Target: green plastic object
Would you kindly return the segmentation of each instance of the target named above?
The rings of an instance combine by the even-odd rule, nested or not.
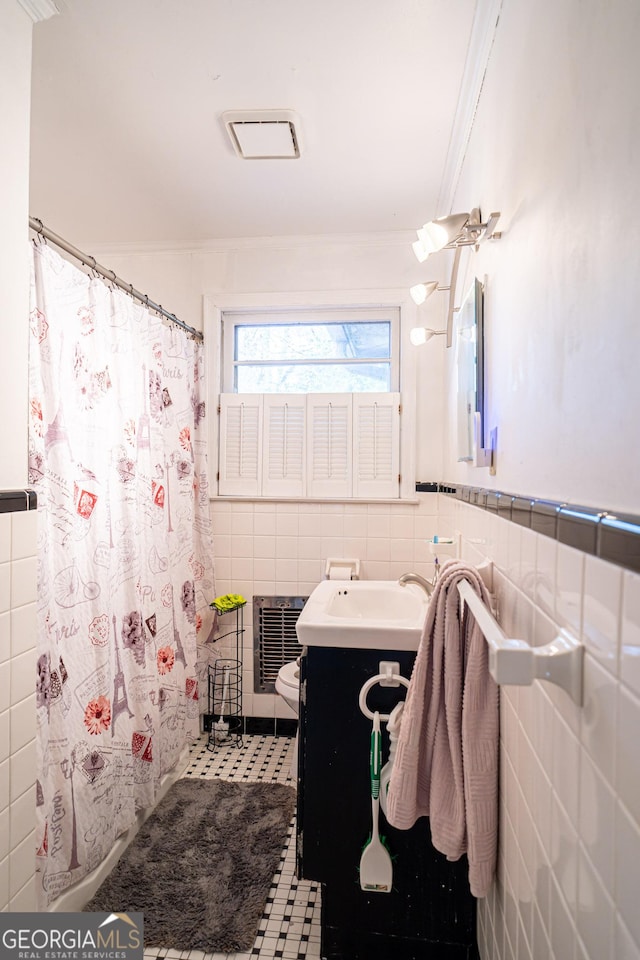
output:
[[[362,852],[359,868],[361,889],[370,892],[392,892],[393,870],[392,859],[379,834],[378,821],[381,760],[381,737],[379,712],[375,710],[371,737],[369,761],[370,773],[370,786],[372,810],[372,825],[371,834]]]
[[[210,603],[210,607],[214,608],[220,613],[227,613],[246,604],[246,600],[242,595],[236,594],[227,594],[216,598]]]

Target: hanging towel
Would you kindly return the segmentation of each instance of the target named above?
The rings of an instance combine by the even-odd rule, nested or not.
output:
[[[483,582],[475,569],[453,559],[444,565],[430,603],[408,690],[387,798],[387,820],[392,826],[408,830],[420,816],[429,816],[433,846],[453,861],[468,853],[470,890],[475,897],[486,897],[494,875],[497,850],[499,725],[499,691],[488,670],[488,645],[468,607],[461,620],[462,601],[456,588],[461,579],[467,579],[488,607],[491,601]]]

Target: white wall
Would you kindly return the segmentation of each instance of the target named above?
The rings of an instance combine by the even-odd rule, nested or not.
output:
[[[640,512],[637,478],[640,474],[637,414],[640,404],[640,380],[636,371],[640,338],[637,314],[640,268],[640,126],[637,121],[637,93],[640,81],[637,45],[640,34],[640,7],[635,0],[505,0],[459,185],[451,206],[456,211],[480,204],[483,213],[501,210],[502,240],[482,246],[472,259],[478,277],[487,275],[487,343],[489,426],[498,426],[498,473],[491,479],[486,471],[457,464],[451,443],[446,442],[445,475],[466,483],[636,513]]]
[[[362,303],[368,300],[368,290],[405,290],[425,277],[424,270],[416,261],[411,248],[412,235],[404,234],[382,234],[369,236],[304,237],[243,239],[212,242],[199,249],[138,248],[122,245],[96,249],[89,243],[99,261],[192,326],[203,329],[203,297],[208,294],[214,303],[224,304],[225,294],[234,294],[235,300],[243,294],[351,291],[362,292]],[[442,472],[442,393],[443,346],[440,338],[424,349],[417,395],[417,478],[427,480],[440,479]],[[440,329],[445,325],[446,297],[437,294],[417,311],[417,323]],[[427,277],[444,281],[444,274],[437,274],[447,266],[443,263],[429,270]],[[206,337],[216,337],[216,330],[205,330]]]
[[[640,380],[637,374],[640,213],[640,128],[638,121],[640,7],[635,0],[504,0],[496,37],[453,209],[501,210],[502,239],[472,255],[466,270],[486,278],[489,426],[498,426],[497,475],[455,462],[453,350],[447,358],[448,427],[445,436],[445,477],[478,486],[640,514],[638,420]],[[585,642],[585,701],[582,709],[544,684],[503,690],[501,716],[500,878],[480,910],[482,960],[603,960],[639,960],[640,946],[637,894],[640,878],[640,763],[636,734],[640,727],[639,640],[640,577],[468,505],[448,500],[451,524],[463,532],[468,558],[490,557],[497,563],[499,616],[506,631],[540,645],[564,625]]]
[[[640,915],[637,908],[640,877],[640,756],[637,744],[640,722],[640,576],[498,517],[495,513],[440,495],[439,526],[444,536],[449,529],[463,532],[462,557],[475,564],[493,560],[498,617],[506,634],[540,645],[552,640],[563,627],[585,644],[583,705],[578,707],[562,689],[541,680],[528,687],[501,687],[500,799],[498,876],[486,899],[479,901],[479,943],[482,960],[634,960],[640,959]]]
[[[35,541],[36,513],[0,514],[0,910],[30,910],[35,908],[34,882],[35,760]],[[27,364],[29,288],[28,245],[28,188],[30,84],[32,20],[14,0],[0,3],[0,140],[0,209],[3,215],[0,236],[0,318],[2,341],[0,356],[0,409],[2,413],[2,431],[0,447],[0,489],[24,488],[27,484]]]
[[[453,209],[501,210],[502,240],[473,254],[463,273],[487,277],[487,335],[489,426],[499,426],[497,477],[455,461],[452,404],[453,350],[447,354],[446,409],[422,394],[417,463],[423,479],[442,479],[639,513],[640,448],[636,423],[640,397],[636,309],[640,227],[640,130],[633,108],[639,86],[636,45],[640,32],[640,6],[633,0],[505,0]],[[586,643],[585,702],[581,709],[545,683],[503,693],[500,878],[480,911],[482,960],[639,960],[640,938],[636,901],[640,868],[640,774],[633,736],[640,722],[640,682],[637,671],[640,630],[640,578],[469,506],[441,497],[439,534],[461,529],[468,559],[491,558],[496,563],[500,618],[507,629],[536,643],[545,642],[558,626],[568,626]],[[407,286],[424,277],[410,253],[410,237],[396,239],[329,238],[229,242],[194,251],[94,250],[100,260],[198,327],[203,294]],[[392,549],[392,526],[402,513],[360,516],[347,505],[314,513],[302,505],[214,504],[218,541],[220,587],[243,585],[247,594],[270,585],[300,590],[315,578],[323,534],[346,547],[353,538],[363,540],[366,559],[395,575],[397,563],[424,562],[421,540],[430,525],[417,507],[407,515],[415,523]],[[439,382],[440,340],[420,351],[421,383]],[[444,299],[426,306],[425,325],[442,326]],[[442,444],[438,423],[448,423]],[[265,704],[251,703],[260,716]]]
[[[0,88],[4,92],[0,102],[0,130],[2,146],[0,153],[0,209],[2,213],[2,229],[0,233],[0,322],[2,330],[2,349],[0,353],[0,408],[3,412],[0,452],[0,489],[24,488],[27,475],[27,387],[28,326],[24,319],[28,316],[29,296],[28,224],[30,83],[32,22],[16,0],[4,1],[0,6]]]

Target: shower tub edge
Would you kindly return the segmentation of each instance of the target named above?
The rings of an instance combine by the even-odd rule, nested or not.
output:
[[[95,869],[61,894],[46,908],[45,912],[79,912],[94,895],[133,839],[141,827],[174,782],[182,777],[188,765],[191,745],[187,744],[172,769],[163,776],[156,799],[156,803],[140,812],[130,827],[117,838],[110,852]]]

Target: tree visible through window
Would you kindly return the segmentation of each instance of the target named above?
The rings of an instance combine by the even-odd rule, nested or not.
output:
[[[393,351],[395,333],[392,319],[386,310],[384,319],[375,318],[377,311],[360,311],[367,319],[296,319],[278,317],[277,321],[263,315],[258,322],[248,317],[234,317],[232,324],[232,344],[228,342],[225,352],[232,370],[232,391],[239,393],[341,393],[387,392],[397,387]],[[224,336],[231,338],[231,330],[227,325]],[[334,311],[344,317],[350,311]]]

